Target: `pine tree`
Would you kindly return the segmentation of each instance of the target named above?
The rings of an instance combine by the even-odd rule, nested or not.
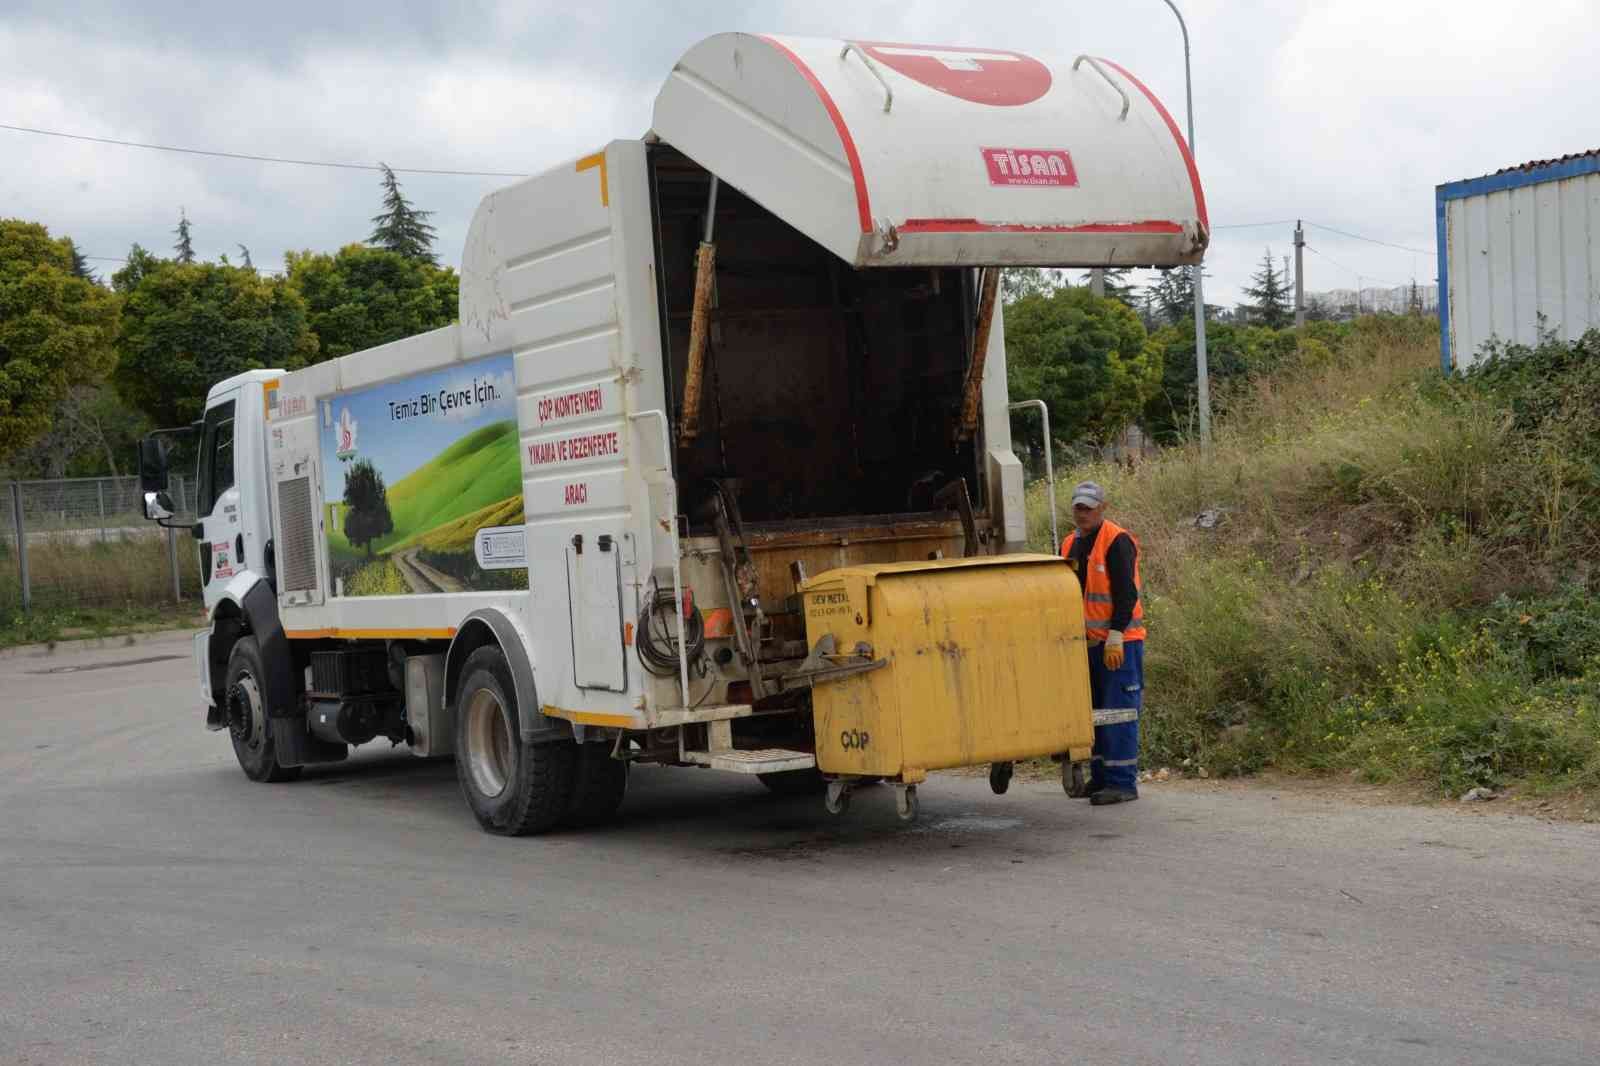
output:
[[[1194,289],[1190,268],[1161,268],[1156,284],[1150,290],[1156,317],[1165,324],[1177,325],[1190,319],[1194,313]]]
[[[75,277],[95,283],[99,280],[89,266],[86,258],[73,241],[67,239],[72,258],[72,273]]]
[[[249,248],[241,243],[237,245],[242,257],[242,268],[254,270]]]
[[[1127,278],[1132,268],[1104,268],[1102,279],[1104,295],[1108,298],[1115,299],[1136,310],[1140,307],[1141,299],[1139,288]],[[1082,281],[1086,287],[1090,284],[1092,274],[1085,274]]]
[[[192,245],[190,231],[190,223],[183,208],[180,208],[180,221],[174,232],[178,238],[173,247],[176,254],[174,259],[181,264],[191,264],[195,262],[195,257]]]
[[[1291,319],[1289,296],[1283,277],[1275,267],[1270,248],[1265,251],[1261,270],[1250,278],[1254,284],[1243,289],[1243,293],[1254,301],[1253,309],[1262,324],[1274,329],[1284,328]]]
[[[1414,316],[1421,316],[1424,311],[1423,301],[1420,289],[1414,277],[1410,283],[1408,295],[1408,313]]]
[[[384,212],[372,218],[375,228],[366,243],[399,253],[409,258],[436,265],[437,259],[432,249],[435,233],[434,227],[426,221],[433,212],[415,209],[401,192],[398,181],[392,169],[385,163],[380,162],[384,192],[383,200]]]

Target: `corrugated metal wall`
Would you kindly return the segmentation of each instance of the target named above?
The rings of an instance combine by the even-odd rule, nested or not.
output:
[[[1492,340],[1532,344],[1546,331],[1571,341],[1600,323],[1600,155],[1592,155],[1575,163],[1529,168],[1439,187],[1441,272],[1448,298],[1444,352],[1445,368],[1466,369],[1480,358],[1483,346]]]

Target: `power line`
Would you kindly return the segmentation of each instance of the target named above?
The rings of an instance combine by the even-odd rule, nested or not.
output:
[[[1420,255],[1434,255],[1436,251],[1420,249],[1368,237],[1309,220],[1302,220],[1307,225],[1349,238]],[[1293,225],[1296,220],[1276,220],[1270,221],[1212,226],[1211,230],[1243,229]]]
[[[0,123],[0,129],[51,137],[159,151],[261,162],[351,170],[379,171],[383,168],[376,165],[300,159],[199,149],[85,135]],[[391,167],[397,173],[455,176],[522,178],[530,175],[517,172],[492,172],[427,168]]]
[[[1212,226],[1211,230],[1259,228],[1293,224],[1293,220],[1278,220],[1272,221]]]
[[[1432,256],[1437,253],[1433,250],[1424,250],[1375,239],[1307,220],[1307,225],[1349,238],[1409,252],[1415,254]]]

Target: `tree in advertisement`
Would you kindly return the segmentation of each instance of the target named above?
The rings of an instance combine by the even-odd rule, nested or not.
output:
[[[454,270],[388,250],[352,243],[333,255],[303,251],[286,256],[288,281],[307,306],[309,326],[319,339],[319,359],[333,358],[432,330],[455,321],[458,307],[458,277]]]
[[[0,220],[0,460],[41,439],[51,427],[52,413],[73,388],[101,381],[115,359],[111,341],[117,332],[118,299],[112,292],[74,274],[74,248],[67,239],[52,239],[44,225],[12,219]]]
[[[297,369],[317,360],[317,340],[309,328],[304,302],[283,279],[261,276],[254,269],[202,262],[183,264],[142,255],[138,259],[130,252],[129,274],[118,272],[113,284],[126,292],[117,344],[119,359],[114,379],[120,394],[161,426],[184,425],[201,417],[207,392],[214,383],[247,370],[268,368]]]
[[[363,548],[370,560],[373,554],[372,543],[394,531],[394,525],[388,503],[387,489],[382,475],[370,460],[361,459],[354,461],[346,472],[343,501],[346,507],[343,530],[346,539],[352,544]]]

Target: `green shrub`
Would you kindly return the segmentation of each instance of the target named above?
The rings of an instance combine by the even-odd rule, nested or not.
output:
[[[1254,363],[1221,383],[1212,447],[1181,443],[1137,464],[1083,464],[1060,475],[1063,513],[1066,487],[1087,476],[1107,486],[1111,514],[1139,537],[1150,627],[1142,758],[1147,766],[1198,764],[1215,773],[1246,773],[1272,766],[1294,771],[1358,771],[1371,780],[1413,781],[1447,794],[1478,784],[1524,781],[1541,788],[1600,788],[1600,604],[1590,560],[1600,554],[1600,332],[1573,344],[1502,350],[1464,378],[1446,379],[1438,371],[1436,323],[1402,316],[1378,316],[1264,338],[1236,329],[1228,340]],[[1041,549],[1049,539],[1042,485],[1029,491],[1029,537]],[[1207,510],[1217,519],[1209,529],[1195,521]]]

